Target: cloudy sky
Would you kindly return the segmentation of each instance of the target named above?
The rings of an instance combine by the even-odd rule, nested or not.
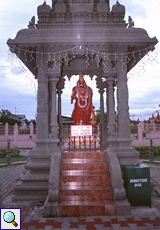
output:
[[[15,60],[13,63],[13,58],[9,51],[6,43],[9,38],[14,39],[18,30],[26,28],[32,16],[36,16],[37,20],[37,6],[43,3],[43,0],[7,0],[1,1],[0,14],[0,29],[1,33],[0,40],[0,109],[7,109],[14,113],[26,115],[27,119],[34,119],[35,117],[37,103],[36,98],[36,91],[37,83],[29,72],[30,71],[24,73],[20,72],[21,68],[18,68],[19,64]],[[133,120],[138,118],[142,119],[147,119],[157,109],[160,102],[160,51],[158,49],[160,44],[158,44],[153,54],[148,57],[139,66],[135,68],[128,74],[129,100],[130,115]],[[127,21],[129,14],[134,21],[135,27],[146,29],[150,37],[156,36],[159,41],[160,39],[159,19],[160,5],[160,0],[128,0],[118,0],[122,4],[126,6],[126,21]],[[75,78],[70,82],[66,79],[66,86],[63,92],[62,101],[63,101],[62,110],[63,115],[70,115],[73,109],[73,105],[70,105],[70,98],[71,90],[77,79]],[[94,89],[94,95],[93,102],[97,109],[99,109],[99,95],[95,88],[95,81],[91,81],[86,78],[86,80],[90,86]],[[110,8],[116,3],[116,0],[110,0]],[[47,3],[51,5],[51,0],[47,0]]]

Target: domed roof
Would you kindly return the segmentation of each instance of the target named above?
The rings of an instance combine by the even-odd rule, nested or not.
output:
[[[125,6],[119,3],[118,0],[117,1],[115,5],[113,5],[112,10],[112,12],[117,13],[115,12],[120,13],[125,13]]]
[[[43,4],[38,6],[37,11],[39,13],[50,13],[51,11],[51,7],[45,3],[47,2],[45,0]]]

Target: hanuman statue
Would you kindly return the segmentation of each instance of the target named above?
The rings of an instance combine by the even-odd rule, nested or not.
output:
[[[76,100],[75,102],[74,109],[71,115],[74,121],[73,125],[90,125],[88,124],[96,125],[96,120],[94,108],[95,110],[95,108],[92,103],[92,98],[93,94],[92,89],[88,86],[87,85],[84,79],[84,77],[83,73],[80,73],[79,78],[75,87],[73,87],[72,91],[71,100],[71,104],[73,104],[73,100],[75,99]],[[90,122],[91,115],[92,117],[91,121]]]

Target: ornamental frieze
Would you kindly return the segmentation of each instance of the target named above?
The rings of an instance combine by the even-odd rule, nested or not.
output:
[[[78,30],[73,28],[73,29],[66,28],[58,29],[44,29],[32,30],[28,29],[22,30],[17,33],[16,39],[21,40],[25,40],[29,38],[35,39],[36,41],[37,37],[41,38],[45,37],[45,42],[49,42],[56,41],[58,36],[62,36],[61,39],[62,40],[64,39],[63,35],[65,35],[65,40],[68,35],[68,37],[73,36],[77,37],[78,33],[80,37],[82,36],[86,36],[90,38],[93,34],[94,35],[94,39],[97,39],[97,37],[102,37],[101,41],[102,39],[103,41],[103,36],[104,36],[106,40],[106,36],[110,37],[114,36],[116,41],[119,41],[119,36],[121,41],[122,40],[126,40],[130,39],[132,40],[136,38],[146,38],[150,39],[146,31],[141,29],[131,29],[133,28],[129,29],[110,28],[102,27],[102,29],[100,25],[100,27],[94,28],[94,29],[90,27],[82,29],[80,27]],[[47,41],[46,39],[47,36]],[[77,41],[78,43],[78,38]]]

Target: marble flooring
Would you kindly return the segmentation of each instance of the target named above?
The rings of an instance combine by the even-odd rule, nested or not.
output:
[[[59,204],[58,208],[59,216],[92,216],[115,215],[115,204],[113,200],[113,193],[110,180],[110,176],[108,170],[108,165],[106,157],[106,153],[102,152],[63,152],[62,156],[61,175],[60,187],[59,196]]]

